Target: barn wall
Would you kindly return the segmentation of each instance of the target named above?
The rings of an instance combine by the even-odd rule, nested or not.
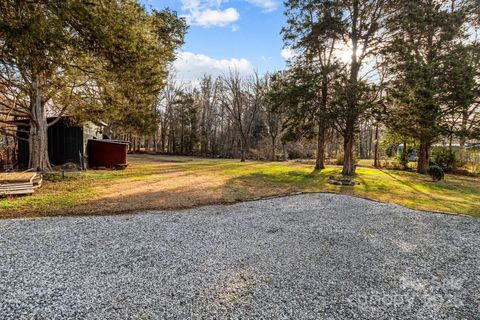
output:
[[[60,122],[52,126],[48,129],[48,146],[49,158],[52,165],[60,165],[69,162],[80,164],[80,158],[83,153],[83,135],[82,128],[77,126],[68,125],[63,121]]]
[[[80,158],[84,153],[83,128],[71,123],[65,118],[48,128],[48,150],[50,161],[52,165],[60,165],[69,162],[80,164]],[[27,168],[29,160],[29,145],[28,141],[20,140],[18,142],[18,166],[21,168]],[[28,135],[24,133],[18,133],[19,138],[20,137],[28,138]],[[27,130],[30,128],[27,125],[18,127],[22,130]]]

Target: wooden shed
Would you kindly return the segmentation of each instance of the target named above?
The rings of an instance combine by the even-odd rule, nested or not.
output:
[[[71,118],[67,116],[61,118],[58,122],[48,128],[48,152],[51,165],[61,165],[69,162],[82,165],[87,151],[87,143],[89,139],[102,139],[101,126],[97,125],[92,122],[86,122],[82,124],[78,124]],[[18,168],[27,168],[29,161],[29,142],[20,138],[18,141]],[[19,124],[18,127],[21,131],[29,131],[29,123],[25,119],[25,124]],[[18,137],[27,139],[28,135],[23,132],[17,132]],[[48,122],[52,122],[57,118],[53,117],[48,119]],[[18,123],[22,121],[15,121]]]

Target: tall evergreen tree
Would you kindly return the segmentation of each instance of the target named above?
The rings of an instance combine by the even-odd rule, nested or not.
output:
[[[324,169],[325,143],[325,136],[330,120],[327,108],[331,81],[334,79],[338,66],[334,53],[341,41],[342,35],[345,31],[345,25],[342,19],[341,1],[290,0],[285,3],[286,7],[287,25],[282,30],[284,40],[287,46],[298,52],[296,73],[298,78],[304,72],[306,82],[311,86],[305,92],[314,93],[309,102],[305,105],[311,108],[309,114],[313,116],[317,132],[317,152],[315,169]],[[318,84],[315,80],[319,80]]]
[[[342,174],[347,175],[355,174],[354,154],[355,136],[359,119],[361,117],[369,103],[362,102],[365,91],[368,92],[368,86],[361,78],[362,67],[365,67],[367,59],[373,55],[377,54],[384,39],[384,32],[387,10],[389,3],[387,0],[352,0],[344,2],[343,15],[346,26],[346,30],[347,47],[351,49],[351,58],[348,64],[344,90],[345,98],[345,108],[342,108],[341,130],[344,140],[344,157]],[[368,68],[374,68],[371,64]]]
[[[441,77],[441,83],[444,84],[444,90],[442,94],[442,102],[444,105],[446,116],[442,121],[443,130],[450,139],[457,138],[459,143],[459,159],[461,163],[465,163],[466,159],[466,145],[467,139],[472,138],[476,129],[480,127],[480,43],[473,43],[466,45],[462,42],[453,49],[445,58],[444,67],[444,71]]]
[[[383,35],[385,17],[388,1],[384,0],[292,0],[287,2],[287,9],[288,25],[284,30],[285,37],[294,48],[301,49],[300,53],[308,62],[315,61],[319,63],[323,74],[322,97],[321,104],[324,108],[328,102],[328,88],[329,78],[335,58],[343,50],[351,50],[351,56],[348,62],[343,62],[345,71],[344,92],[345,104],[341,105],[342,112],[337,116],[340,131],[344,139],[344,157],[342,173],[347,176],[355,174],[354,155],[355,136],[359,119],[364,111],[364,104],[360,103],[363,85],[361,79],[361,72],[369,56],[378,51]],[[325,129],[319,126],[319,133]]]
[[[387,24],[391,37],[386,50],[389,69],[394,78],[389,89],[389,95],[393,102],[390,112],[398,121],[395,125],[408,129],[409,135],[419,141],[419,151],[417,168],[418,172],[425,173],[429,165],[431,144],[442,134],[442,119],[449,110],[442,100],[448,88],[446,81],[449,75],[448,65],[456,46],[467,39],[466,29],[468,8],[467,2],[457,2],[449,0],[406,0],[396,3],[392,8],[393,13]]]

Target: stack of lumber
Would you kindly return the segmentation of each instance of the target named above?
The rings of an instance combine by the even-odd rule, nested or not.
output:
[[[0,196],[32,194],[36,188],[40,187],[42,183],[42,175],[35,172],[14,172],[12,173],[0,173]]]

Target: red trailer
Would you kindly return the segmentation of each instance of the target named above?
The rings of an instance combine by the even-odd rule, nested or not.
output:
[[[101,140],[89,139],[87,144],[88,156],[88,162],[90,168],[105,168],[122,169],[126,168],[127,164],[127,155],[129,143],[127,141],[115,140]]]

